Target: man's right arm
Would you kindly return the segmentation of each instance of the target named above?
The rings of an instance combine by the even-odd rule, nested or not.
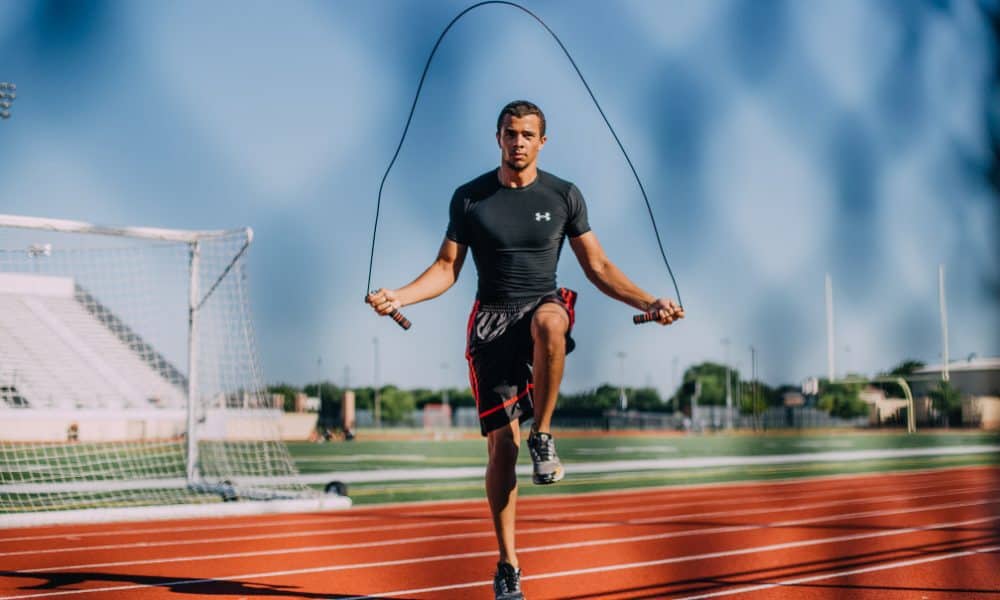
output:
[[[380,290],[376,293],[369,295],[366,299],[380,315],[386,315],[399,308],[433,298],[442,294],[456,282],[467,254],[467,246],[446,238],[440,247],[437,258],[425,271],[412,282],[397,290]]]

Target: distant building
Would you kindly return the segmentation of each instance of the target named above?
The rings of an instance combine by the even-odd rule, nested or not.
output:
[[[963,423],[974,424],[989,429],[1000,429],[1000,358],[994,357],[968,360],[948,363],[949,383],[962,394]],[[932,389],[938,386],[942,377],[943,365],[930,365],[916,371],[909,380],[915,397],[927,397]]]

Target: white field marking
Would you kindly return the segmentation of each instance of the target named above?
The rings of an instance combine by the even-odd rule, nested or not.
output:
[[[20,573],[37,573],[83,569],[158,564],[281,555],[391,546],[403,546],[413,543],[432,542],[450,539],[489,538],[496,534],[491,531],[487,531],[365,542],[307,547],[275,549],[213,555],[200,555],[98,563],[69,565],[19,570]],[[1000,503],[999,499],[995,499],[934,505],[925,507],[840,514],[760,524],[722,526],[618,538],[592,540],[546,547],[542,549],[568,548],[694,536],[784,527],[857,518],[876,517]],[[635,521],[655,522],[649,519],[627,521],[623,523],[611,523],[560,525],[522,530],[522,534],[532,534],[613,527],[624,524],[636,524]],[[529,549],[521,552],[533,551]]]
[[[661,453],[675,453],[680,450],[674,446],[666,446],[654,445],[652,446],[617,446],[609,448],[607,447],[587,447],[577,448],[572,451],[573,454],[588,455],[632,454],[639,454],[646,453],[650,454]]]
[[[304,457],[295,459],[296,463],[303,462],[360,462],[369,460],[407,462],[426,462],[429,460],[427,456],[417,454],[413,455],[395,454],[351,454],[349,455],[337,455]]]
[[[672,557],[650,561],[611,565],[551,573],[526,576],[522,580],[532,580],[629,569],[675,563],[689,562],[832,543],[895,536],[977,524],[1000,520],[1000,516],[990,516],[976,519],[881,531],[775,544],[686,556]],[[0,597],[0,600],[9,600],[95,593],[187,585],[236,580],[250,580],[295,575],[397,566],[411,564],[475,558],[495,557],[496,550],[485,551],[344,565],[332,565],[288,570],[161,582],[157,584],[139,584],[49,592],[33,594]],[[437,587],[386,592],[370,595],[355,596],[351,600],[360,600],[365,598],[386,597],[489,585],[488,580]],[[526,548],[519,552],[530,552],[545,551],[564,547],[573,548],[578,544],[559,544],[561,545]]]
[[[784,580],[777,582],[693,596],[688,596],[676,600],[697,600],[728,595],[739,594],[782,586],[791,586],[820,580],[837,578],[877,571],[889,570],[904,567],[979,554],[1000,552],[1000,546],[991,546],[968,550],[952,552],[947,554],[899,561],[844,571]]]
[[[97,546],[76,546],[0,552],[0,556],[15,556],[62,553],[79,551],[116,550],[143,548],[160,548],[168,546],[187,546],[201,544],[211,544],[297,537],[308,537],[330,533],[359,533],[400,529],[416,529],[442,526],[439,522],[424,523],[409,523],[397,525],[378,525],[348,529],[336,529],[329,532],[317,531],[286,533],[274,533],[187,540],[167,540],[160,542],[136,542],[125,544],[108,544]],[[922,500],[944,496],[1000,491],[1000,488],[982,486],[974,488],[963,488],[919,495],[901,494],[894,496],[851,498],[806,504],[765,507],[659,516],[645,519],[629,519],[624,523],[636,525],[669,522],[680,519],[743,516],[795,510],[808,510],[853,504],[895,502],[909,500]],[[673,505],[650,505],[641,509],[630,507],[583,511],[559,514],[559,518],[572,518],[628,512],[660,511]],[[459,519],[455,523],[480,523],[487,519]],[[547,529],[524,529],[522,533],[531,533],[539,531],[554,531]],[[342,546],[331,546],[311,547],[306,549],[334,549]]]
[[[704,490],[713,492],[721,489],[772,488],[832,481],[882,479],[889,478],[906,480],[903,485],[911,481],[921,482],[928,476],[939,476],[942,471],[951,471],[950,475],[974,471],[991,470],[996,467],[989,465],[972,465],[960,467],[947,466],[879,473],[856,473],[802,476],[776,480],[703,483],[645,487],[622,490],[606,490],[573,493],[574,497],[580,498],[612,496],[655,496],[672,493]],[[471,504],[470,509],[486,503],[482,498],[386,503],[354,508],[359,511],[378,510],[378,514],[354,514],[346,513],[318,515],[311,519],[270,520],[263,522],[253,521],[253,528],[273,527],[291,525],[343,522],[352,522],[359,519],[382,519],[391,509],[461,504]],[[248,526],[247,522],[234,523],[217,523],[193,526],[122,529],[0,538],[0,543],[56,539],[76,539],[91,537],[177,532],[187,532],[244,529]],[[559,501],[568,497],[562,493],[523,497],[520,504],[525,507],[529,504],[536,508],[543,502],[552,502],[557,508],[564,505]],[[443,511],[419,512],[408,512],[406,516],[432,516],[464,511],[467,507]],[[935,483],[946,485],[952,482],[933,479]],[[824,488],[815,493],[835,491]],[[590,503],[577,502],[572,505],[585,505]]]
[[[920,448],[822,451],[798,454],[739,456],[709,456],[568,463],[567,467],[574,473],[614,473],[632,471],[648,471],[684,469],[834,462],[846,462],[900,458],[989,454],[1000,452],[1000,445],[975,445]],[[247,478],[246,483],[260,485],[273,485],[303,483],[324,483],[335,480],[351,483],[479,478],[484,477],[485,469],[485,465],[477,467],[457,467],[414,469],[382,469],[311,474],[292,477],[269,477]],[[531,474],[531,465],[522,465],[517,468],[517,473],[522,476]]]
[[[175,540],[166,540],[158,542],[133,542],[122,544],[105,544],[97,546],[73,546],[0,552],[0,556],[16,556],[102,550],[121,550],[129,548],[159,548],[169,546],[185,546],[286,538],[336,534],[357,533],[403,529],[417,529],[442,526],[440,522],[433,521],[425,523],[410,523],[347,528],[317,529],[306,531],[267,533],[238,536]],[[971,493],[1000,491],[1000,488],[982,486],[940,491],[915,496],[908,493],[891,496],[852,498],[795,505],[784,504],[778,507],[743,508],[736,511],[730,510],[669,515],[647,519],[630,519],[629,523],[638,524],[653,523],[678,519],[741,516],[792,510],[807,510],[850,504],[892,502],[907,500],[918,500]],[[613,514],[624,512],[644,512],[652,510],[661,511],[665,509],[688,505],[706,505],[708,501],[648,505],[641,508],[630,506],[558,514],[561,519]],[[485,522],[487,518],[458,519],[451,523],[460,524]],[[780,500],[796,500],[802,497],[788,496]],[[733,499],[728,499],[723,503],[731,503]]]
[[[558,572],[524,576],[521,581],[548,579],[558,577],[574,576],[686,562],[771,551],[814,545],[821,543],[834,543],[853,540],[925,531],[947,527],[962,526],[1000,519],[999,516],[960,522],[934,525],[923,528],[915,528],[909,531],[902,530],[845,536],[820,540],[808,540],[727,551],[709,553],[684,557],[676,557],[640,562],[570,570]],[[478,581],[466,583],[407,590],[396,590],[368,595],[348,597],[344,600],[359,600],[427,593],[447,590],[491,585],[492,581]],[[1000,547],[990,547],[996,549]]]

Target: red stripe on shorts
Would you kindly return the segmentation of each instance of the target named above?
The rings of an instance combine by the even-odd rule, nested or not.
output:
[[[529,383],[524,391],[500,405],[479,413],[479,417],[483,418],[491,414],[509,406],[517,402],[533,389],[534,385]]]
[[[475,300],[467,325],[467,345],[465,357],[468,363],[470,384],[475,400],[477,411],[479,410],[479,405],[478,382],[474,367],[473,360],[471,354],[471,336],[473,329],[477,312],[480,304],[479,300]]]

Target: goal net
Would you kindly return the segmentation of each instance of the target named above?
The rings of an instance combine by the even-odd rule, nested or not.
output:
[[[318,495],[300,483],[292,460],[279,435],[280,406],[266,394],[258,360],[248,295],[246,263],[252,230],[194,232],[143,228],[110,228],[75,222],[0,215],[0,509],[5,521],[15,513],[74,511],[87,515],[122,507],[203,505],[228,500],[272,500],[305,499]]]

